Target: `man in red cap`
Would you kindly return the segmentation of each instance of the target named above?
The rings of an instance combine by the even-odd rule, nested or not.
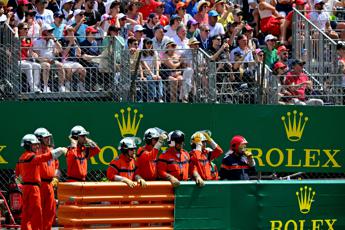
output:
[[[279,61],[288,66],[289,53],[289,49],[286,48],[286,46],[282,45],[277,48],[277,52],[279,60]]]
[[[149,13],[154,13],[156,8],[163,5],[163,3],[159,1],[151,0],[141,0],[140,2],[143,4],[141,8],[137,11],[141,13],[142,13],[144,21],[145,20],[147,20],[147,17],[151,14]]]

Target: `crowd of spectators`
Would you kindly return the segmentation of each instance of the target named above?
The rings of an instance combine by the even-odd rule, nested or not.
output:
[[[253,80],[258,64],[263,63],[273,69],[282,64],[289,67],[289,50],[291,45],[293,6],[303,13],[315,24],[332,38],[345,39],[344,22],[334,21],[326,9],[344,7],[344,2],[330,1],[326,3],[321,0],[277,0],[244,1],[239,4],[224,0],[197,1],[165,0],[160,1],[150,0],[107,0],[8,0],[8,2],[0,2],[0,21],[7,21],[21,40],[21,67],[26,76],[30,91],[48,93],[56,89],[60,92],[98,90],[113,83],[109,63],[100,60],[109,54],[108,46],[112,43],[112,36],[129,48],[131,61],[130,74],[140,82],[146,82],[145,86],[139,83],[137,88],[141,92],[137,94],[137,101],[188,101],[188,96],[194,92],[193,77],[195,69],[190,60],[193,55],[185,50],[202,48],[209,56],[211,61],[217,62],[217,83],[226,80],[239,83],[232,85],[235,89]],[[52,89],[49,81],[53,69],[58,81],[58,88]],[[100,87],[95,79],[100,76],[106,84]],[[77,86],[71,87],[73,75],[78,80]],[[206,75],[202,81],[203,86],[208,84]],[[198,57],[199,66],[206,61]],[[148,88],[147,93],[143,88]],[[199,71],[205,70],[200,67]]]

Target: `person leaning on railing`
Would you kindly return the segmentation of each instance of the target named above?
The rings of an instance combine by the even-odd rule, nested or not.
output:
[[[345,104],[345,42],[338,42],[337,46],[337,50],[339,57],[340,55],[339,62],[339,71],[342,77],[341,83],[342,89],[343,104]]]
[[[22,72],[25,73],[28,85],[29,85],[31,93],[32,92],[41,92],[40,87],[40,76],[41,66],[40,64],[35,62],[35,58],[37,58],[37,56],[32,50],[33,42],[31,38],[27,37],[28,29],[29,29],[27,23],[19,23],[18,26],[18,34],[20,41],[21,45],[20,52],[21,52],[19,64],[20,67]]]

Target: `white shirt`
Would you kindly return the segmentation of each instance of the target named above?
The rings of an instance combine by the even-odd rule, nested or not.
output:
[[[33,42],[33,49],[39,56],[39,57],[51,59],[54,59],[55,55],[54,54],[55,44],[53,40],[51,38],[47,43],[47,41],[41,38],[39,38]]]
[[[176,43],[177,47],[175,48],[177,48],[176,52],[179,52],[177,53],[181,54],[186,50],[181,50],[184,49],[189,49],[188,43],[188,39],[186,38],[185,37],[182,41],[177,35],[175,35],[172,40]]]
[[[245,51],[240,48],[241,47],[237,47],[231,51],[230,56],[230,62],[235,62],[235,57],[234,53],[237,52],[241,53],[242,56],[244,56],[244,58],[243,62],[253,62],[254,60],[253,56],[251,51],[245,55]]]
[[[209,26],[210,30],[210,32],[209,36],[211,37],[215,35],[224,35],[225,33],[224,28],[221,23],[219,23],[217,22],[213,28],[210,24]]]
[[[165,29],[167,32],[166,31],[165,36],[169,37],[169,38],[173,39],[174,36],[176,36],[176,30],[173,30],[170,25],[169,25],[165,27]]]
[[[317,26],[317,27],[323,31],[325,31],[326,27],[326,23],[329,22],[330,15],[326,12],[322,12],[319,14],[318,12],[314,11],[310,13],[310,18],[311,22]]]
[[[54,21],[53,12],[51,10],[45,9],[44,10],[42,15],[38,12],[36,13],[35,18],[36,21],[41,20],[42,20],[43,25],[44,24],[52,24]]]
[[[29,37],[36,39],[39,37],[40,33],[40,26],[37,24],[39,23],[33,22],[33,24],[29,27],[28,34]]]

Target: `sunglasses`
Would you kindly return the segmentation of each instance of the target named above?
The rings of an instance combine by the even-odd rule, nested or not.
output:
[[[28,28],[22,28],[22,30],[24,30],[28,31],[30,29]]]
[[[132,43],[132,45],[136,46],[140,45],[136,42],[134,43]]]
[[[219,40],[220,42],[221,38],[216,38],[213,40]]]
[[[284,52],[284,53],[281,54],[283,55],[288,55],[288,52]]]
[[[147,42],[144,44],[148,45],[152,45],[154,43],[150,42]]]
[[[205,32],[209,33],[211,31],[209,30],[202,30]]]
[[[263,54],[258,54],[259,57],[263,57],[265,55]]]
[[[186,7],[181,7],[183,8],[178,8],[181,10],[186,10]]]
[[[276,40],[274,39],[271,39],[267,41],[271,42],[276,42]]]

